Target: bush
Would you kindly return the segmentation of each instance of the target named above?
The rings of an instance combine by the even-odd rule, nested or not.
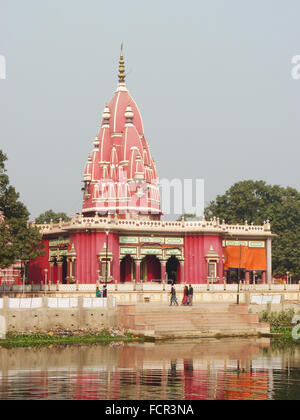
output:
[[[292,321],[295,314],[295,313],[294,309],[287,309],[289,310],[284,310],[278,313],[273,312],[263,311],[260,315],[260,322],[263,322],[270,323],[271,327],[276,328],[284,327],[288,327],[292,325]]]

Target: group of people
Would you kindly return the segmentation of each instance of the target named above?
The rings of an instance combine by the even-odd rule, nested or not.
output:
[[[182,303],[180,303],[184,306],[192,306],[193,302],[193,289],[192,285],[187,286],[186,284],[184,288]],[[176,294],[176,291],[174,283],[172,283],[170,294],[170,306],[174,305],[179,306]],[[107,298],[107,286],[103,284],[103,287],[102,292],[97,285],[96,292],[96,297],[101,298],[101,297],[106,298]]]
[[[103,290],[101,291],[97,285],[96,292],[96,297],[102,298],[100,297],[107,298],[107,286],[105,285],[103,285]]]
[[[184,306],[192,306],[193,300],[193,288],[190,284],[189,287],[186,285],[185,284],[182,302],[183,307]],[[176,294],[176,291],[174,283],[172,283],[170,295],[170,306],[174,305],[179,306]]]

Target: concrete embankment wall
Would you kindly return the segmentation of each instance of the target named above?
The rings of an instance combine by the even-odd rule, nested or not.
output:
[[[286,301],[300,301],[300,284],[294,284],[290,285],[266,284],[253,285],[241,284],[239,288],[237,284],[194,284],[194,302],[199,304],[204,303],[235,303],[239,292],[240,303],[255,304],[259,306],[270,303],[275,304],[281,304]],[[147,301],[154,303],[163,303],[167,304],[169,300],[170,285],[154,283],[143,283],[139,284],[131,283],[123,284],[107,284],[108,296],[113,296],[118,304],[141,303]],[[76,297],[80,296],[91,297],[95,297],[96,288],[96,284],[74,284],[70,285],[61,284],[57,285],[26,285],[23,290],[23,286],[0,286],[0,295],[12,297],[36,297],[48,295],[54,297]],[[183,293],[183,283],[176,286],[178,301],[181,301]]]
[[[47,331],[58,328],[74,330],[79,329],[92,329],[97,330],[110,327],[115,327],[119,325],[119,315],[117,307],[118,304],[159,304],[167,307],[169,302],[169,290],[167,285],[163,291],[163,285],[147,284],[142,286],[142,290],[134,290],[136,285],[130,284],[118,285],[118,290],[114,289],[115,285],[110,285],[108,299],[95,298],[95,285],[85,285],[85,291],[76,290],[76,285],[60,285],[60,290],[47,290],[48,296],[45,296],[45,291],[27,292],[23,294],[18,291],[8,291],[0,297],[0,316],[4,317],[7,331]],[[270,285],[244,286],[239,293],[236,285],[199,285],[194,287],[194,305],[198,305],[210,303],[218,304],[233,304],[237,302],[237,295],[240,303],[246,303],[252,313],[259,313],[265,310],[278,311],[294,307],[296,313],[300,311],[300,293],[298,285]],[[181,302],[183,285],[176,285],[178,302]]]
[[[67,329],[73,331],[78,329],[87,330],[99,330],[110,327],[117,327],[119,323],[118,311],[113,296],[106,299],[77,297],[75,298],[50,298],[46,297],[36,298],[11,298],[5,297],[0,299],[0,316],[4,317],[6,325],[6,332],[45,332],[55,329]]]

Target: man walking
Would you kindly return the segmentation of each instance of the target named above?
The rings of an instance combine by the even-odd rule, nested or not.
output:
[[[193,302],[193,288],[190,284],[189,286],[188,297],[188,305],[191,306],[192,306]]]
[[[176,306],[178,306],[178,302],[177,300],[175,287],[173,282],[172,284],[170,296],[171,295],[170,307],[171,306],[172,306],[174,302],[174,306],[176,303]]]

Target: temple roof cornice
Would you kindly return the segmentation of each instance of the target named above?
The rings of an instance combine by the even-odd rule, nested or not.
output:
[[[257,238],[264,238],[277,236],[271,233],[270,224],[266,222],[264,225],[229,225],[224,223],[220,224],[217,220],[205,221],[207,220],[195,221],[159,221],[120,219],[116,219],[109,217],[87,217],[77,216],[72,218],[70,222],[64,222],[60,224],[47,224],[39,225],[42,235],[55,234],[59,234],[68,232],[93,230],[100,231],[104,231],[108,230],[120,233],[146,232],[169,233],[180,235],[198,234],[217,235],[228,238],[242,237]]]

